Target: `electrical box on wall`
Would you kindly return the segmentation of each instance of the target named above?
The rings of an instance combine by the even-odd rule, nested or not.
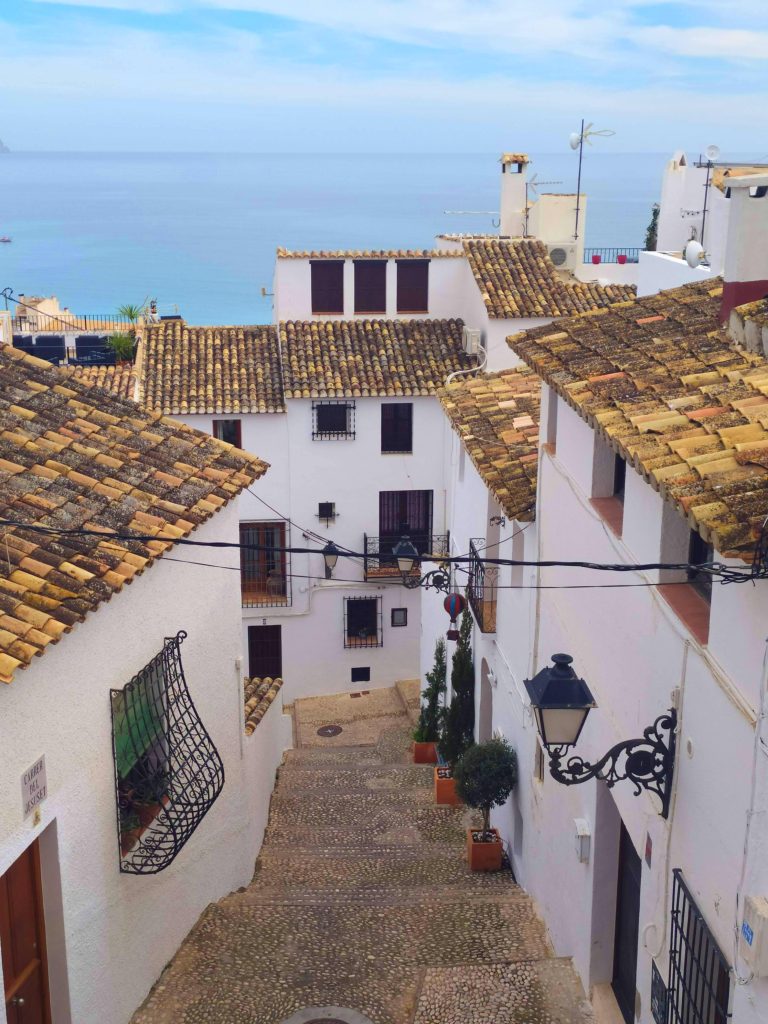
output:
[[[761,977],[768,977],[768,899],[761,897],[747,896],[745,900],[743,919],[739,934],[739,951],[742,958],[756,976]]]
[[[574,819],[577,857],[580,863],[588,863],[590,855],[591,829],[588,820],[581,818]]]

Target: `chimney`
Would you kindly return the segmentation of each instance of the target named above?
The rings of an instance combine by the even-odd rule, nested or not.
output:
[[[724,283],[720,316],[721,322],[726,322],[735,307],[766,297],[768,293],[768,173],[729,177],[730,206],[723,272]]]
[[[500,159],[502,175],[501,179],[500,234],[504,236],[519,237],[524,234],[525,226],[526,185],[528,155],[520,153],[503,153]]]

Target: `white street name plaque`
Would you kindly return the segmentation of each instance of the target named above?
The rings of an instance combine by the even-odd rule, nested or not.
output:
[[[47,784],[44,754],[24,773],[21,780],[23,811],[25,819],[33,813],[34,809],[47,798]]]

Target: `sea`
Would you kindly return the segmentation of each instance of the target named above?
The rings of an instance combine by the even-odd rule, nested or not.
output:
[[[14,152],[0,155],[0,233],[13,239],[0,247],[0,288],[11,287],[15,294],[54,295],[75,313],[105,315],[123,304],[156,299],[161,313],[179,313],[191,324],[242,324],[270,322],[272,281],[276,248],[309,249],[429,248],[439,232],[492,232],[498,227],[499,175],[498,154],[378,154],[70,153]],[[589,246],[641,247],[669,153],[615,154],[589,148],[583,158],[582,189],[588,196],[585,243]],[[577,154],[569,151],[553,154],[533,154],[528,176],[536,176],[542,191],[576,192]]]

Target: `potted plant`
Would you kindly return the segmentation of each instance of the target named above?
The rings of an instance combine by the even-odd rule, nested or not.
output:
[[[117,332],[113,334],[108,338],[107,343],[109,347],[114,352],[117,363],[132,362],[134,357],[134,339],[132,335],[128,333]]]
[[[439,804],[458,805],[461,801],[456,792],[453,776],[453,767],[465,751],[474,742],[474,670],[471,644],[472,618],[467,608],[462,615],[459,632],[459,636],[453,656],[451,677],[452,699],[445,715],[442,734],[438,744],[439,762],[434,771],[435,800]]]
[[[474,871],[495,871],[502,867],[502,844],[498,830],[490,827],[490,812],[492,807],[503,805],[516,785],[518,772],[516,755],[506,739],[493,739],[470,747],[456,764],[454,770],[457,793],[470,806],[482,811],[482,827],[467,829],[467,855],[470,868]]]
[[[425,676],[427,683],[423,695],[418,722],[413,733],[413,759],[415,764],[434,764],[437,760],[436,744],[439,738],[441,722],[444,712],[442,701],[446,687],[446,644],[441,638],[436,643],[433,667]]]

